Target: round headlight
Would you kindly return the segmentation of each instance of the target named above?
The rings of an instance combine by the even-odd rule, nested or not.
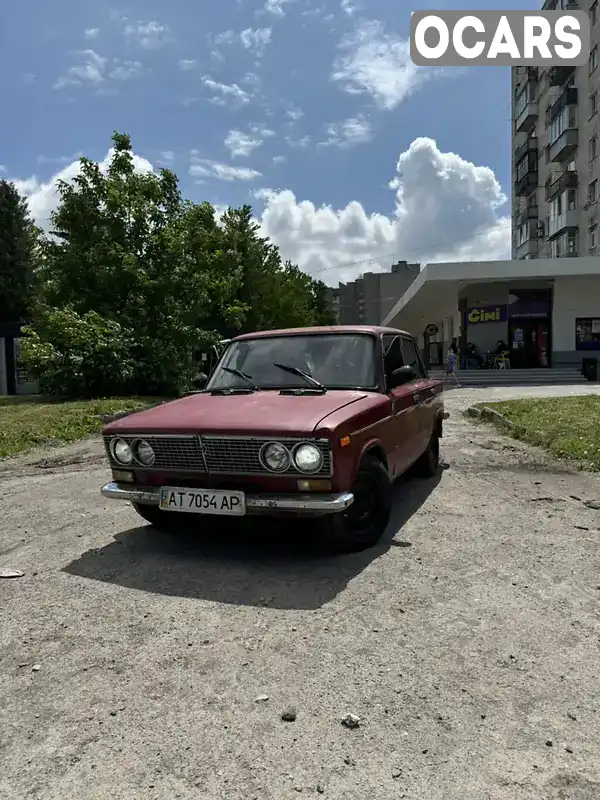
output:
[[[295,448],[294,455],[294,462],[297,468],[302,472],[311,474],[319,471],[323,464],[323,456],[319,449],[314,444],[308,443],[302,443]]]
[[[276,472],[283,472],[289,468],[291,461],[290,453],[284,445],[278,442],[269,442],[262,446],[260,453],[260,459],[264,466],[271,471]]]
[[[124,439],[114,439],[111,444],[112,455],[117,462],[122,465],[130,465],[133,459],[133,454],[130,446]]]
[[[147,441],[143,440],[140,440],[135,443],[134,452],[136,458],[143,466],[151,466],[155,460],[155,454],[153,449]]]

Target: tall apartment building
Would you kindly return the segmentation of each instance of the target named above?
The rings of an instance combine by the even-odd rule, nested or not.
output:
[[[371,272],[366,273],[356,280],[348,283],[340,283],[337,288],[329,287],[327,295],[338,324],[358,324],[379,325],[420,272],[420,264],[400,261],[391,267],[390,272],[375,273]]]
[[[600,18],[597,0],[546,0],[542,10],[583,10],[589,13],[592,26],[591,54],[588,65],[577,67],[560,66],[552,68],[518,67],[512,69],[512,258],[519,259],[599,255],[600,216],[598,207],[600,170],[598,163],[600,126]]]

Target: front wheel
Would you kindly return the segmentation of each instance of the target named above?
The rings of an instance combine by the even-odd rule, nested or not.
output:
[[[360,465],[352,491],[354,495],[354,502],[346,511],[323,518],[323,522],[326,546],[336,552],[358,552],[373,546],[380,540],[387,527],[391,515],[392,503],[392,485],[385,466],[377,459],[371,456],[366,456]]]
[[[437,476],[440,466],[440,441],[437,426],[432,435],[427,449],[414,465],[414,472],[415,476],[426,478]]]
[[[181,517],[186,515],[179,515],[163,511],[158,506],[132,502],[132,504],[137,513],[147,522],[160,531],[170,532],[174,530],[178,522],[181,526],[182,520],[176,520],[177,516]]]

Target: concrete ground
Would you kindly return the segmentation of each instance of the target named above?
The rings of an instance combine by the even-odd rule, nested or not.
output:
[[[5,800],[141,800],[177,798],[271,800],[320,795],[333,800],[598,800],[600,793],[600,685],[598,681],[600,618],[600,484],[596,476],[579,474],[460,416],[459,410],[475,400],[514,395],[514,389],[448,391],[449,418],[442,454],[448,466],[437,479],[401,484],[390,533],[379,547],[362,554],[333,559],[318,552],[306,527],[256,525],[234,531],[212,529],[182,543],[147,528],[130,507],[101,498],[98,489],[109,475],[97,441],[0,466],[0,568],[23,570],[24,577],[0,580],[0,799]],[[348,712],[361,718],[355,730],[340,724]],[[295,722],[280,718],[288,706],[295,706]],[[545,394],[547,389],[525,389],[516,395]]]

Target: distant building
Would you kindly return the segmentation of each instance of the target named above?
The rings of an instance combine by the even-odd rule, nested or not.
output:
[[[591,50],[588,63],[578,66],[566,64],[545,67],[520,66],[512,69],[512,135],[511,149],[512,171],[512,259],[574,258],[600,255],[600,17],[598,0],[544,0],[541,10],[576,9],[589,13],[591,26]]]
[[[37,384],[31,381],[20,363],[19,355],[20,347],[20,333],[21,325],[17,323],[9,324],[0,322],[0,396],[37,393],[38,389]]]
[[[391,271],[378,273],[369,272],[354,281],[339,284],[337,288],[329,287],[327,293],[328,300],[335,316],[337,324],[369,324],[378,325],[404,294],[420,272],[420,265],[416,263],[410,264],[405,261],[400,261],[391,267]]]

